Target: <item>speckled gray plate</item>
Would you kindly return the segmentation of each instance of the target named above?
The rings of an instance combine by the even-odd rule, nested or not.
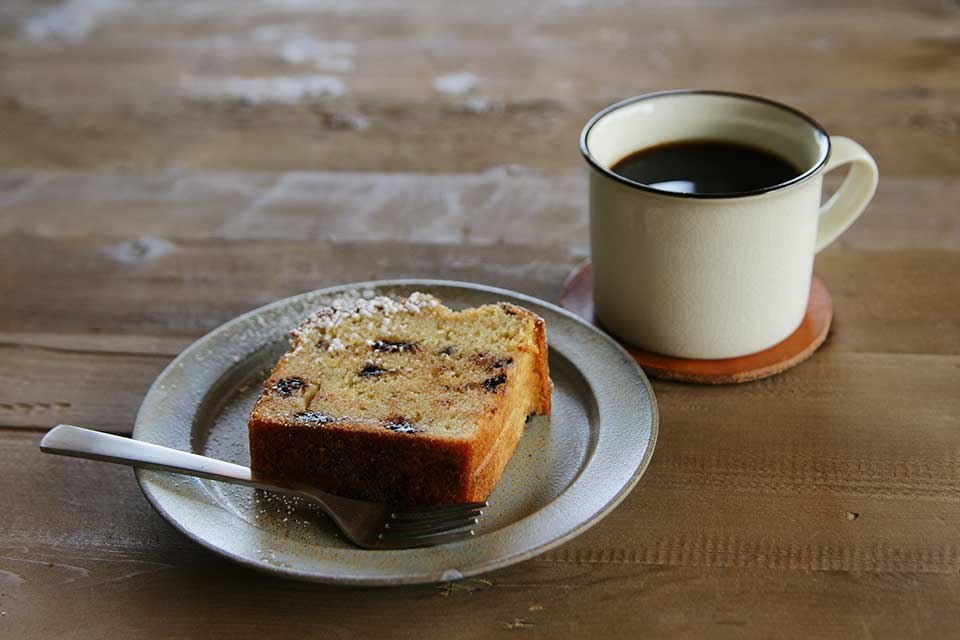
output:
[[[321,582],[374,585],[421,583],[458,579],[520,562],[569,540],[600,520],[627,495],[647,467],[654,449],[658,422],[657,404],[647,379],[628,354],[610,338],[563,309],[514,292],[464,283],[430,280],[399,280],[355,284],[302,294],[262,307],[223,325],[189,347],[157,378],[142,404],[133,433],[135,438],[248,465],[246,421],[264,380],[285,348],[287,332],[319,305],[344,291],[370,289],[381,295],[430,292],[455,309],[504,300],[529,308],[545,319],[554,389],[552,415],[532,419],[494,494],[474,538],[445,546],[397,551],[360,550],[342,538],[324,515],[308,504],[243,487],[147,470],[136,470],[143,493],[160,514],[183,533],[209,549],[249,567],[292,578]]]

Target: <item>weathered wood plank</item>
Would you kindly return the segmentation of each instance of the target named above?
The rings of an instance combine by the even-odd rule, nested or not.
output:
[[[608,563],[613,558],[638,564],[738,566],[824,570],[947,572],[960,570],[960,552],[954,532],[960,524],[960,398],[949,391],[960,387],[960,357],[926,357],[923,368],[904,356],[842,354],[813,360],[784,377],[724,389],[655,382],[663,425],[653,462],[641,485],[607,521],[604,530],[589,534],[543,557],[560,561]],[[37,493],[8,521],[9,543],[28,543],[34,527],[46,523],[49,539],[80,546],[86,542],[87,527],[73,528],[56,510],[64,490],[93,510],[114,508],[107,499],[84,489],[87,480],[109,471],[117,479],[129,470],[44,456],[34,449],[38,435],[0,431],[8,443],[0,469],[15,496],[33,482]],[[907,399],[924,393],[931,399],[925,406],[903,406]],[[123,415],[124,405],[105,415]],[[130,404],[130,421],[137,406]]]
[[[960,168],[956,142],[960,115],[953,95],[907,98],[868,92],[858,95],[798,94],[742,81],[743,76],[725,83],[705,76],[689,80],[668,80],[658,84],[636,83],[608,96],[567,107],[555,105],[549,99],[507,104],[484,113],[466,113],[474,99],[463,100],[464,105],[438,108],[430,102],[349,107],[310,103],[300,108],[270,105],[182,106],[165,115],[137,113],[138,106],[84,114],[49,114],[22,100],[0,101],[0,116],[6,124],[4,145],[0,149],[1,168],[74,169],[154,169],[173,166],[212,170],[288,170],[476,172],[505,163],[526,166],[554,174],[582,166],[576,140],[588,118],[602,108],[621,99],[647,91],[690,86],[723,87],[778,99],[816,115],[830,132],[855,138],[876,155],[884,177],[951,178]],[[360,132],[339,123],[356,121],[377,123]]]
[[[795,456],[792,463],[773,452],[766,470],[751,469],[740,482],[724,466],[724,442],[735,448],[729,433],[702,429],[704,441],[689,447],[689,433],[665,428],[654,463],[638,488],[617,511],[583,536],[526,564],[455,584],[398,589],[346,590],[285,582],[239,569],[195,547],[159,519],[140,495],[129,469],[43,455],[37,449],[38,435],[0,431],[0,472],[6,479],[5,527],[0,531],[0,608],[8,612],[4,624],[27,635],[54,634],[81,627],[85,634],[193,634],[230,628],[239,638],[268,628],[277,634],[332,628],[363,634],[387,627],[404,635],[419,630],[434,636],[482,637],[523,629],[546,637],[590,631],[623,634],[639,628],[658,629],[664,633],[773,635],[787,624],[801,624],[810,637],[859,634],[864,626],[876,633],[921,638],[950,628],[958,610],[960,556],[954,535],[960,520],[957,495],[943,495],[936,483],[956,483],[960,467],[957,454],[949,464],[913,468],[914,492],[897,494],[875,485],[864,494],[856,486],[872,484],[883,460],[835,462]],[[839,491],[822,493],[812,481],[815,477],[838,483]],[[246,622],[246,601],[257,602],[257,626]],[[103,606],[138,612],[136,617],[103,615]],[[41,615],[57,602],[58,616]],[[30,505],[9,497],[30,494]],[[422,629],[414,618],[429,618]],[[410,617],[411,607],[425,613]]]
[[[147,336],[12,333],[0,335],[0,415],[0,427],[16,427],[30,429],[46,429],[57,423],[76,423],[105,431],[129,433],[141,401],[149,386],[165,365],[190,343],[191,339]]]
[[[215,239],[301,240],[314,238],[340,242],[407,242],[454,245],[508,243],[566,250],[585,250],[589,244],[586,169],[578,168],[557,176],[515,166],[499,166],[479,173],[456,174],[324,172],[102,172],[0,171],[0,235],[31,234],[54,237],[93,236],[118,239],[103,250],[128,262],[169,249],[167,242]],[[840,239],[839,247],[862,249],[960,250],[960,216],[955,205],[960,199],[960,179],[904,179],[884,176],[877,194],[865,215]]]
[[[534,11],[500,0],[481,13],[440,2],[394,5],[381,3],[264,5],[252,2],[204,4],[202,8],[156,5],[134,11],[122,4],[72,3],[47,8],[13,2],[0,18],[0,56],[6,68],[0,83],[0,118],[6,124],[0,166],[77,168],[187,166],[198,168],[281,169],[321,168],[372,171],[473,171],[509,161],[557,172],[578,164],[576,137],[587,116],[616,99],[654,89],[707,86],[762,93],[810,111],[834,132],[858,138],[876,154],[887,176],[953,176],[960,167],[958,139],[956,9],[952,3],[887,3],[877,11],[851,2],[826,8],[816,3],[711,2],[622,4],[550,2]]]
[[[70,349],[20,346],[15,343],[0,344],[0,427],[48,428],[58,423],[74,423],[102,430],[130,433],[136,412],[150,384],[172,358],[163,354],[159,356],[103,352],[89,352]]]
[[[828,342],[833,348],[854,351],[899,353],[960,353],[960,297],[956,280],[960,272],[960,252],[873,252],[844,252],[831,247],[817,257],[815,271],[826,283],[834,301],[834,317]]]
[[[558,299],[564,277],[582,258],[577,250],[495,244],[480,246],[389,243],[341,243],[322,240],[293,242],[215,241],[173,243],[146,238],[118,243],[114,238],[76,238],[61,240],[31,236],[0,237],[0,290],[0,332],[57,333],[101,333],[197,337],[245,311],[295,293],[348,282],[395,277],[441,277],[503,286],[550,300]],[[832,292],[836,313],[829,346],[842,351],[935,354],[960,354],[960,296],[956,296],[956,275],[960,269],[960,253],[945,251],[858,251],[830,248],[817,258],[817,271]]]
[[[192,339],[172,336],[48,333],[38,333],[19,332],[15,333],[0,333],[0,348],[33,348],[53,353],[86,354],[95,356],[113,354],[132,356],[164,356],[172,358],[190,344]]]
[[[422,277],[472,281],[506,287],[549,299],[558,298],[564,277],[581,258],[564,251],[502,244],[452,247],[438,244],[342,243],[322,239],[292,242],[229,241],[161,243],[148,238],[132,241],[119,248],[115,239],[77,238],[65,240],[22,236],[0,238],[0,293],[0,331],[38,333],[112,333],[197,337],[239,314],[282,297],[327,286],[381,278]]]
[[[3,624],[16,637],[210,637],[226,634],[239,639],[269,636],[352,637],[451,637],[475,639],[515,637],[517,633],[536,638],[577,637],[631,637],[639,631],[658,637],[699,638],[786,637],[792,629],[802,629],[804,638],[869,637],[913,638],[950,637],[958,614],[956,576],[941,575],[739,570],[705,567],[659,567],[622,564],[589,565],[533,561],[483,577],[435,587],[356,590],[291,583],[247,573],[196,549],[174,551],[177,562],[171,564],[171,549],[74,549],[36,545],[5,550],[8,560],[0,560],[11,581],[23,582],[1,601],[8,611]]]
[[[664,423],[672,429],[684,429],[691,445],[705,446],[715,466],[716,443],[701,440],[705,414],[721,423],[734,444],[723,454],[733,461],[729,473],[746,483],[753,473],[764,475],[770,471],[742,460],[736,452],[751,447],[786,447],[781,466],[797,455],[807,460],[829,457],[831,450],[858,451],[857,462],[876,456],[885,461],[898,460],[908,466],[928,457],[935,466],[941,455],[952,455],[950,435],[957,428],[960,409],[960,356],[938,356],[846,353],[827,345],[809,361],[780,377],[736,387],[707,387],[654,382]],[[151,382],[175,354],[125,352],[113,350],[90,351],[80,348],[39,346],[53,341],[35,337],[23,343],[15,340],[0,343],[0,427],[45,428],[61,421],[129,434],[137,410]],[[896,480],[896,465],[877,470],[877,485]],[[800,433],[786,445],[778,439],[783,425],[792,425]],[[831,485],[803,475],[796,482],[808,482],[819,491],[829,491]],[[912,432],[922,428],[926,438],[917,441]],[[895,447],[880,435],[895,438]],[[91,342],[81,337],[78,345]]]
[[[630,637],[640,630],[651,635],[688,638],[784,637],[786,630],[801,629],[806,638],[867,637],[925,638],[951,636],[957,614],[957,578],[946,575],[737,570],[706,567],[658,567],[611,563],[603,565],[533,561],[483,577],[435,587],[355,590],[292,583],[250,574],[196,549],[74,549],[36,545],[5,550],[8,560],[0,560],[6,572],[22,585],[1,600],[6,607],[5,626],[17,637],[210,637],[227,633],[239,639],[269,636],[354,637],[453,637],[471,639],[514,637],[517,632],[536,638],[597,636]]]
[[[0,637],[503,637],[521,632],[534,637],[950,637],[960,619],[960,361],[960,216],[959,5],[955,2],[780,2],[588,3],[551,0],[536,7],[496,0],[484,9],[432,0],[419,3],[272,3],[214,0],[199,5],[9,0],[0,7],[0,425],[0,455]],[[681,86],[721,87],[766,95],[809,111],[831,131],[860,140],[879,160],[883,184],[865,217],[817,260],[817,271],[833,292],[836,313],[831,338],[811,360],[779,377],[745,386],[717,388],[655,383],[663,419],[659,445],[648,474],[622,505],[593,530],[537,559],[484,577],[433,587],[357,591],[286,582],[242,570],[194,546],[151,512],[127,469],[40,455],[35,428],[69,420],[124,432],[154,374],[189,341],[245,310],[287,295],[332,284],[383,277],[438,276],[495,284],[556,301],[564,275],[587,254],[586,188],[575,138],[589,114],[623,96]]]
[[[438,245],[344,246],[328,243],[219,243],[165,244],[160,252],[155,241],[131,243],[126,247],[144,247],[144,251],[125,250],[117,256],[117,243],[82,240],[62,242],[33,238],[0,239],[0,272],[11,276],[0,280],[0,316],[6,319],[0,343],[0,426],[40,428],[59,422],[73,422],[113,431],[128,432],[143,395],[156,375],[189,342],[235,316],[280,297],[335,284],[386,277],[434,276],[504,285],[544,297],[557,297],[562,279],[578,258],[558,256],[551,249],[527,250],[501,245],[452,249]],[[34,251],[51,252],[50,262],[33,261]],[[86,283],[101,283],[93,292]],[[42,288],[23,284],[43,282]]]
[[[176,242],[213,239],[301,241],[315,238],[338,242],[407,242],[451,245],[509,243],[559,248],[588,245],[585,171],[554,177],[517,167],[502,166],[474,174],[307,173],[226,173],[8,172],[0,174],[0,185],[6,185],[6,195],[0,190],[0,234],[36,234],[55,237],[95,235],[126,240],[147,234]],[[940,219],[938,204],[952,193],[948,190],[924,200],[930,216]],[[122,258],[129,252],[119,243],[112,253]]]

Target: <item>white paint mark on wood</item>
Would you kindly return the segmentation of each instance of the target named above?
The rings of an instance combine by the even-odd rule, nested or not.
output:
[[[503,112],[505,106],[504,101],[483,96],[473,96],[456,105],[455,109],[462,112],[478,114]]]
[[[650,59],[654,67],[663,71],[671,69],[673,65],[668,56],[658,48],[651,53]]]
[[[834,41],[833,36],[827,34],[816,36],[816,38],[812,41],[812,46],[813,50],[819,53],[828,53],[832,51],[834,47]]]
[[[43,560],[37,560],[24,558],[20,558],[8,556],[0,556],[0,560],[4,560],[14,562],[48,566],[46,567],[64,569],[74,575],[59,584],[65,584],[76,581],[78,579],[87,577],[91,574],[87,569],[60,562],[51,562]]]
[[[206,101],[216,101],[226,98],[237,99],[251,104],[272,103],[294,104],[304,101],[342,96],[347,91],[344,84],[338,77],[327,75],[280,76],[262,77],[210,77],[187,75],[181,77],[180,85],[183,91],[191,98]]]
[[[473,245],[489,245],[505,238],[516,244],[569,246],[588,243],[586,171],[579,170],[562,174],[544,174],[524,166],[502,165],[474,173],[291,172],[287,173],[215,172],[140,174],[43,172],[44,184],[36,193],[0,214],[0,234],[43,233],[59,237],[98,234],[106,238],[101,246],[114,243],[111,258],[132,260],[156,258],[160,254],[124,243],[145,236],[164,238],[171,242],[217,237],[272,240],[313,238],[334,242],[376,242],[459,243],[467,233]]]
[[[282,59],[291,64],[312,66],[325,71],[346,73],[353,70],[355,47],[353,42],[322,40],[299,28],[292,29],[285,25],[266,25],[253,30],[253,42],[275,50]],[[236,46],[249,47],[249,40],[235,42]]]
[[[67,0],[60,4],[42,11],[28,18],[22,25],[22,31],[27,37],[38,40],[55,39],[78,41],[85,39],[108,15],[126,7],[126,0]]]
[[[288,40],[279,45],[278,49],[281,56],[284,60],[292,64],[308,64],[327,71],[350,72],[353,68],[353,44],[349,42],[328,42],[320,41],[306,35],[298,35]]]
[[[111,576],[87,585],[92,586],[96,584],[104,584],[116,582],[143,575],[147,575],[170,569],[175,567],[175,565],[151,561],[128,558],[79,557],[74,557],[73,560],[82,560],[100,563],[110,563],[135,565],[138,567],[117,575]]]
[[[228,233],[231,229],[242,230],[251,226],[259,213],[270,203],[279,197],[283,196],[287,190],[289,182],[293,174],[281,174],[274,183],[264,190],[254,195],[248,206],[238,213],[226,219],[223,231]]]
[[[6,192],[0,192],[0,210],[9,207],[34,195],[39,187],[45,180],[45,175],[37,173],[32,173],[28,178],[16,187]]]
[[[9,592],[19,587],[25,580],[22,575],[9,571],[0,569],[0,586],[5,592]]]
[[[153,236],[144,236],[133,240],[109,245],[102,250],[109,256],[122,264],[133,265],[144,263],[171,252],[175,250],[176,246],[165,239]]]
[[[436,91],[449,95],[464,95],[468,93],[476,87],[478,83],[477,77],[468,71],[435,77],[432,82],[433,86]]]
[[[343,129],[359,131],[366,131],[370,126],[370,120],[364,116],[359,114],[345,113],[335,113],[330,123],[331,127],[337,129]]]

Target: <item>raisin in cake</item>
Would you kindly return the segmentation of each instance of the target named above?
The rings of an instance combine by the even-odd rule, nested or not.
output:
[[[336,494],[368,500],[423,505],[485,500],[494,487],[521,437],[528,415],[550,411],[551,393],[543,319],[524,309],[504,302],[458,312],[445,307],[435,297],[414,292],[407,298],[368,297],[342,298],[317,311],[292,333],[292,349],[282,357],[267,382],[249,422],[251,462],[256,471],[309,481]]]

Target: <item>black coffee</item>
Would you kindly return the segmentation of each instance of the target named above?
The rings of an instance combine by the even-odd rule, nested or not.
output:
[[[666,191],[710,195],[732,194],[766,188],[789,181],[803,173],[791,163],[778,155],[756,147],[724,141],[688,140],[668,143],[639,150],[620,160],[611,167],[612,171],[635,182]]]

